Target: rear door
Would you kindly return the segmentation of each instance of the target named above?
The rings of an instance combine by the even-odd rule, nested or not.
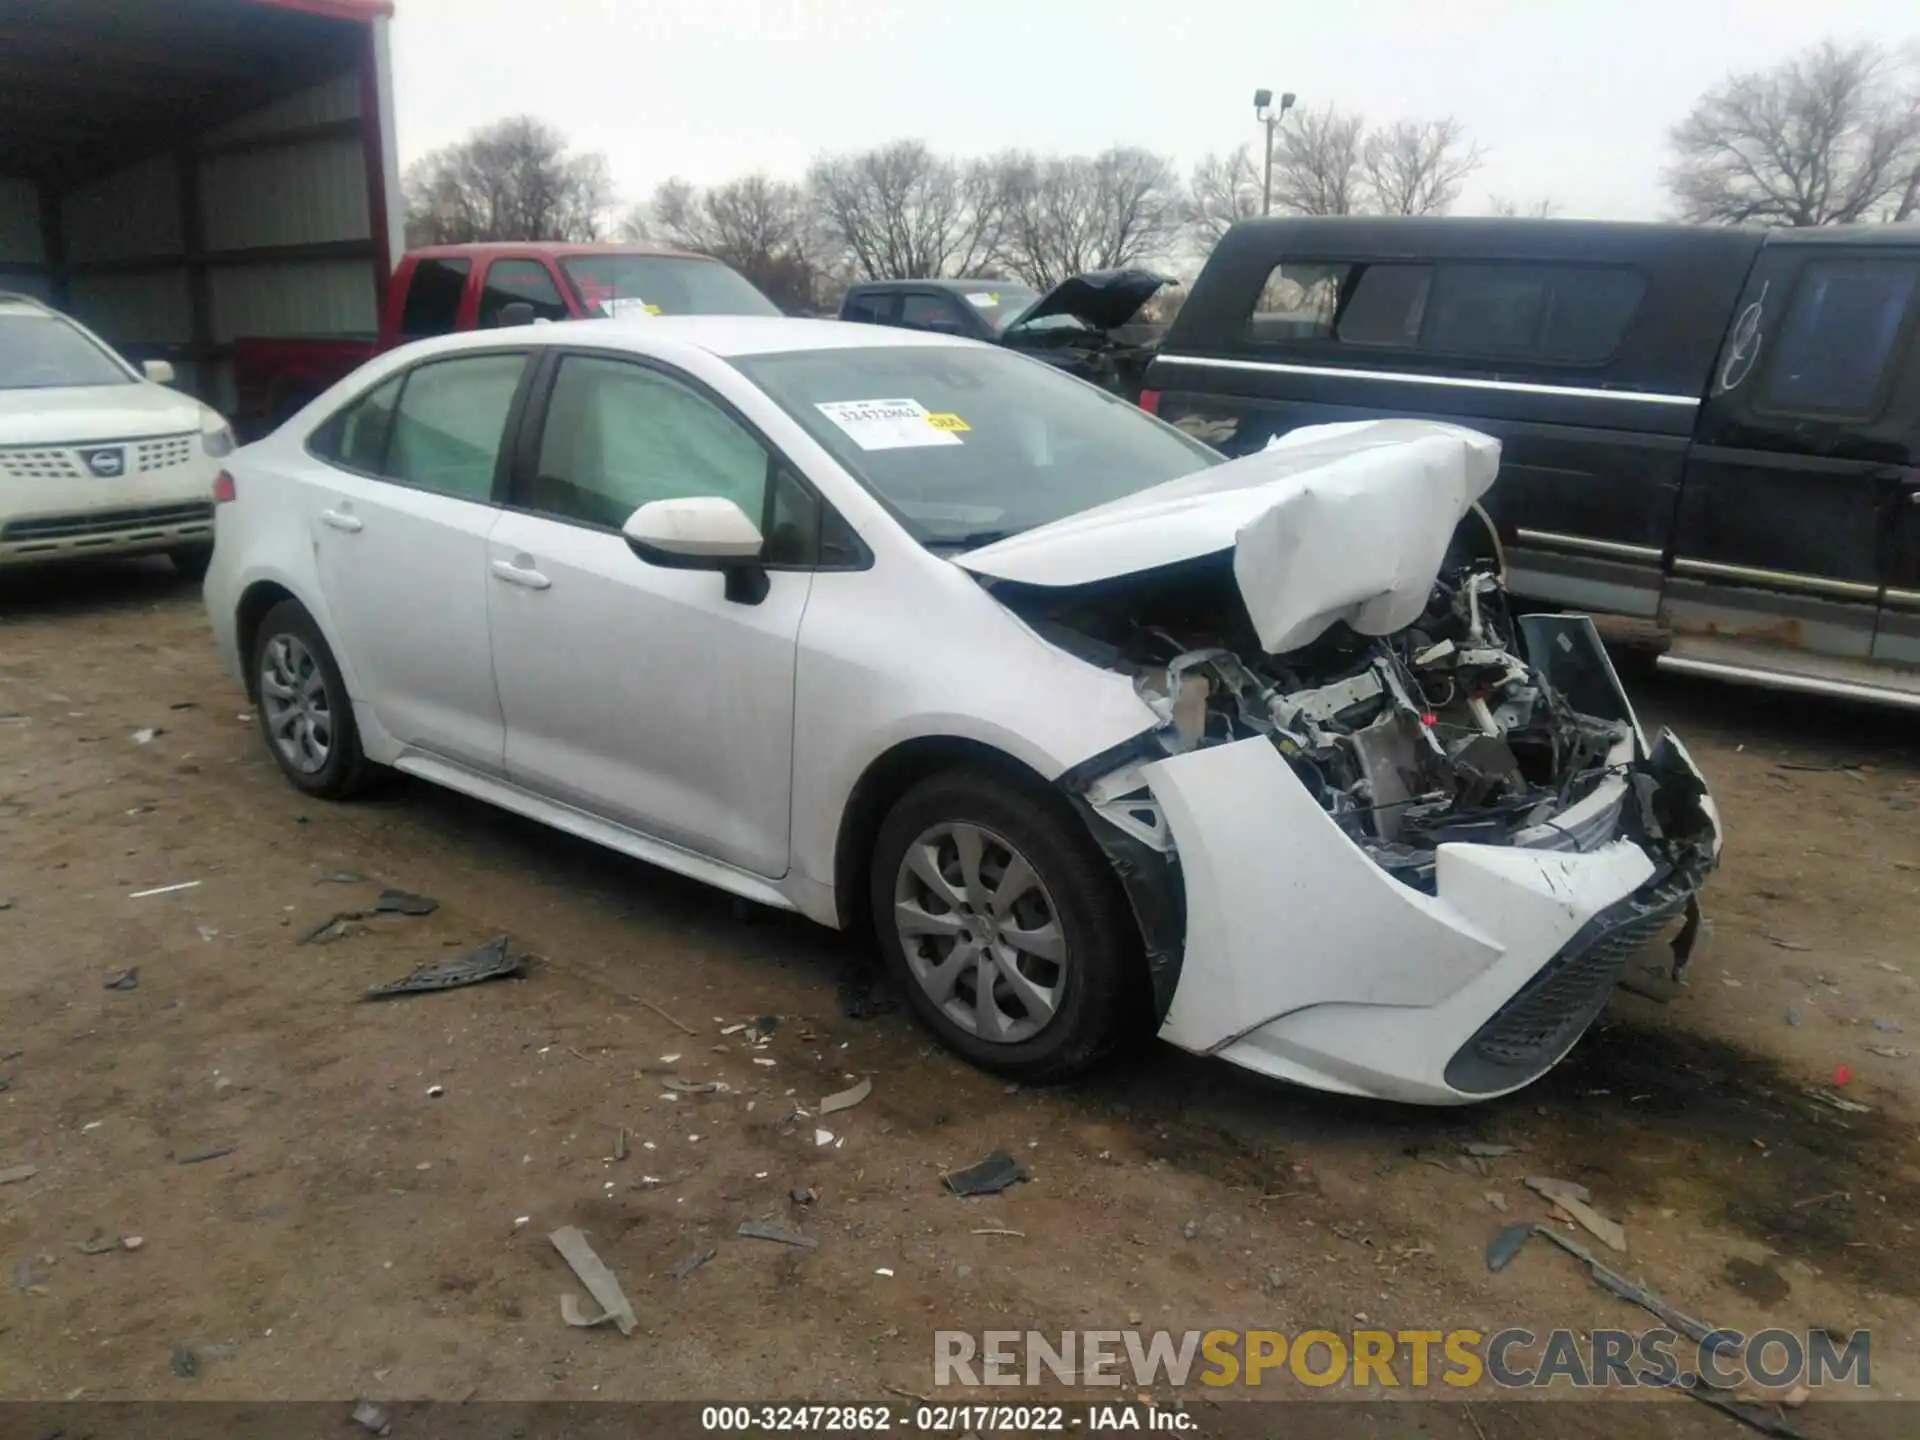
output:
[[[1912,405],[1895,402],[1911,389],[1914,321],[1920,296],[1920,251],[1883,246],[1799,245],[1771,244],[1761,252],[1718,367],[1689,460],[1662,617],[1676,633],[1854,659],[1913,650],[1915,628],[1904,601],[1889,615],[1884,650],[1877,641],[1883,589],[1896,569],[1900,545],[1912,546]]]

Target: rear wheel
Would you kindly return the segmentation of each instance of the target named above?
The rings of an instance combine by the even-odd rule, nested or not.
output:
[[[330,649],[306,609],[290,599],[275,606],[264,618],[256,635],[251,676],[256,693],[260,726],[269,749],[287,779],[304,792],[322,798],[343,799],[365,787],[372,768],[362,750],[346,688]]]
[[[168,558],[174,569],[186,579],[198,581],[204,578],[210,565],[213,551],[211,545],[180,547],[168,553]]]
[[[1141,1028],[1145,972],[1137,926],[1109,865],[1070,810],[994,777],[954,771],[930,778],[904,795],[882,825],[873,856],[871,898],[876,935],[890,970],[920,1018],[952,1049],[984,1068],[1039,1082],[1081,1073]]]

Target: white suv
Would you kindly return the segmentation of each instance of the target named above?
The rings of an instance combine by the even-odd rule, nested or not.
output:
[[[85,327],[29,297],[0,293],[0,568],[26,563],[110,555],[166,553],[180,571],[197,579],[207,568],[213,545],[212,501],[219,461],[235,447],[232,432],[218,412],[166,386],[174,371],[165,361],[150,361],[137,370]]]

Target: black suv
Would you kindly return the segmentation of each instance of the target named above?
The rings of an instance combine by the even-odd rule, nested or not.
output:
[[[1920,708],[1920,346],[1920,229],[1894,226],[1775,231],[1559,221],[1349,218],[1261,220],[1235,226],[1209,260],[1146,374],[1142,406],[1234,456],[1298,425],[1396,415],[1455,420],[1503,441],[1502,476],[1486,499],[1504,540],[1512,590],[1534,601],[1659,622],[1665,668]]]

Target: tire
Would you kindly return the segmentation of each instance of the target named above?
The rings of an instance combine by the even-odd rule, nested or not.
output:
[[[1142,940],[1117,878],[1078,818],[1054,797],[974,772],[952,771],[923,780],[897,802],[879,829],[873,856],[870,895],[875,934],[888,969],[921,1020],[952,1050],[983,1068],[1034,1083],[1064,1079],[1088,1070],[1122,1042],[1141,1034],[1148,1011]],[[990,897],[1001,905],[955,906],[966,899],[961,848],[968,831],[979,838],[973,872],[982,880],[975,898],[982,902],[1023,860],[1035,883]],[[983,967],[991,976],[988,1009],[980,1006]],[[1031,951],[1005,939],[1008,935],[1027,937]],[[982,938],[993,961],[982,962]],[[1049,920],[1060,944],[1047,939]],[[1057,947],[1057,963],[1042,952]],[[903,932],[901,904],[910,915]],[[928,874],[945,882],[936,890]]]
[[[168,552],[168,558],[176,572],[186,579],[197,582],[203,580],[209,568],[213,554],[212,546],[200,546],[185,547]]]
[[[309,613],[295,601],[277,603],[263,619],[255,637],[249,674],[263,739],[283,774],[298,790],[321,799],[345,799],[365,788],[374,769],[362,750],[346,688],[332,653]],[[297,718],[281,726],[290,705]],[[276,697],[276,689],[287,692],[285,703]]]

